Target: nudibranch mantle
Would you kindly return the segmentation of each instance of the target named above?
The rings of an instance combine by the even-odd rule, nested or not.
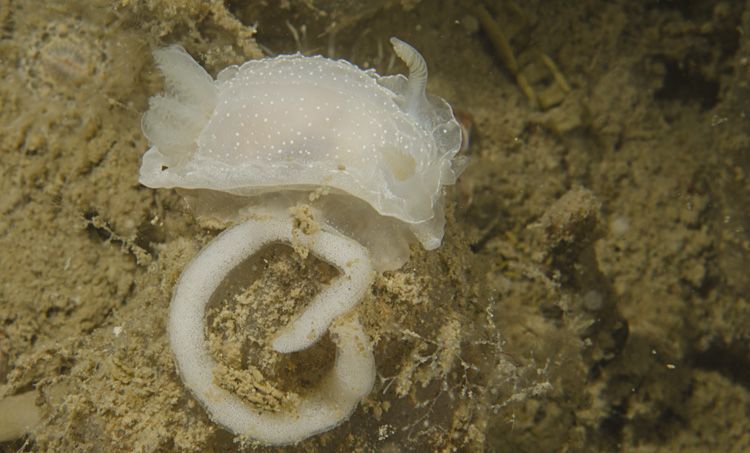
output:
[[[392,218],[403,224],[428,250],[439,247],[443,233],[442,186],[454,183],[463,166],[463,158],[455,158],[461,144],[460,128],[448,104],[443,99],[424,94],[427,72],[422,57],[407,44],[393,38],[394,47],[401,57],[412,57],[410,79],[402,75],[381,76],[372,70],[364,71],[346,61],[298,54],[249,61],[239,66],[231,66],[220,72],[215,80],[178,45],[155,51],[156,61],[166,79],[166,95],[154,96],[142,123],[144,133],[153,146],[143,156],[139,182],[153,188],[203,189],[244,197],[252,197],[268,193],[303,191],[323,186],[365,202],[379,215]],[[366,233],[346,232],[357,239]]]

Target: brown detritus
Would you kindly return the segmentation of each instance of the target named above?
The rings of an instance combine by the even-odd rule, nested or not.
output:
[[[268,381],[257,367],[249,366],[243,369],[231,368],[223,364],[219,364],[214,372],[214,379],[224,389],[236,395],[253,408],[257,410],[273,412],[279,412],[283,410],[294,410],[299,400],[299,395],[293,392],[283,392],[268,382]]]
[[[320,230],[320,226],[314,216],[313,211],[311,206],[306,204],[299,204],[289,209],[290,213],[293,217],[294,221],[294,228],[306,235],[312,235]]]
[[[8,352],[4,349],[0,349],[0,385],[7,383],[8,374],[11,368],[10,359]],[[0,342],[7,342],[7,336],[2,329],[0,332]]]
[[[275,245],[266,248],[231,272],[227,280],[216,293],[207,313],[209,348],[223,370],[215,376],[221,387],[231,391],[242,390],[247,401],[254,405],[267,404],[269,409],[278,410],[285,406],[293,406],[301,392],[314,387],[333,364],[335,349],[330,339],[326,336],[309,349],[289,354],[281,354],[270,348],[271,340],[280,326],[287,325],[319,291],[320,287],[337,275],[335,268],[311,255],[303,258],[287,246]],[[250,376],[241,377],[248,370],[254,370]]]
[[[589,248],[602,232],[601,227],[600,203],[591,191],[581,187],[577,187],[569,191],[547,209],[537,225],[543,232],[543,245],[552,261],[552,266],[564,273],[571,273],[570,268],[584,249]]]
[[[95,38],[97,32],[93,25],[84,21],[69,20],[49,23],[32,38],[27,48],[27,53],[21,62],[21,69],[29,74],[28,80],[32,87],[53,95],[77,94],[77,90],[85,86],[93,85],[97,88],[101,88],[103,68],[108,58],[106,50],[101,41]]]
[[[120,245],[123,251],[133,255],[138,265],[146,266],[151,262],[152,258],[148,251],[142,247],[138,245],[134,239],[125,237],[113,231],[110,225],[99,215],[94,214],[90,215],[84,215],[84,220],[86,227],[99,236],[104,242],[113,242]]]
[[[307,258],[309,254],[309,249],[301,243],[299,234],[310,235],[320,231],[320,226],[314,216],[313,211],[311,206],[306,204],[299,204],[288,209],[293,218],[292,246],[296,253],[303,259]]]
[[[622,351],[629,334],[628,323],[618,312],[615,294],[606,276],[599,270],[594,244],[604,233],[600,214],[601,204],[590,190],[580,187],[575,187],[566,193],[547,209],[537,225],[543,235],[541,243],[545,255],[542,259],[549,267],[549,274],[561,284],[561,290],[566,297],[566,303],[542,307],[548,313],[555,308],[556,318],[568,322],[588,346],[585,356],[591,361],[594,371],[602,363],[610,360]]]

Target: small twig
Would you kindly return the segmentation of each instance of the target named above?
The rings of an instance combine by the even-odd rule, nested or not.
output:
[[[536,93],[520,70],[517,61],[507,38],[498,24],[482,4],[476,4],[472,9],[476,15],[485,33],[492,44],[499,58],[515,78],[517,84],[521,90],[532,104],[538,107],[538,102]]]
[[[564,76],[554,61],[546,54],[542,53],[540,56],[540,58],[547,67],[552,74],[556,82],[561,89],[566,93],[570,93],[572,90],[569,84]]]

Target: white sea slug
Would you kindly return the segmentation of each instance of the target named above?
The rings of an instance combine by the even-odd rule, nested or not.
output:
[[[179,279],[170,309],[169,335],[181,376],[215,421],[236,433],[269,445],[292,444],[344,422],[374,383],[375,367],[372,349],[353,309],[369,289],[375,271],[399,268],[408,258],[410,241],[417,240],[427,249],[439,247],[444,233],[443,186],[454,183],[464,164],[456,155],[461,145],[460,129],[446,101],[425,94],[427,71],[423,57],[409,45],[392,37],[393,48],[409,68],[409,79],[401,75],[383,77],[343,61],[297,54],[251,61],[222,70],[215,80],[178,45],[155,51],[155,59],[165,78],[166,94],[153,97],[141,125],[152,146],[143,156],[139,182],[151,188],[180,188],[199,213],[241,223],[227,230],[200,252]],[[205,307],[216,288],[233,268],[268,243],[300,241],[318,257],[334,265],[341,274],[288,325],[280,327],[271,343],[276,352],[287,353],[310,347],[330,328],[337,350],[336,363],[317,391],[303,398],[295,412],[269,413],[254,409],[213,382],[215,364],[204,341]],[[316,232],[293,236],[294,223],[288,208],[302,202],[311,204],[321,228]]]

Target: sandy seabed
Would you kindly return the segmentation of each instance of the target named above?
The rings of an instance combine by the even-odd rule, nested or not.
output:
[[[202,2],[187,0],[58,1],[0,0],[0,254],[0,398],[23,394],[42,418],[25,437],[0,444],[1,451],[215,451],[264,449],[213,424],[179,379],[165,333],[166,315],[175,282],[190,259],[221,230],[215,224],[197,221],[180,195],[170,190],[155,191],[138,185],[139,159],[148,145],[139,128],[149,97],[163,88],[150,51],[179,42],[211,72],[272,52],[323,53],[389,74],[406,70],[392,59],[387,38],[396,35],[422,51],[431,70],[430,91],[448,100],[471,133],[470,165],[448,194],[448,226],[442,248],[428,253],[415,246],[406,267],[380,275],[359,310],[374,346],[379,375],[372,393],[347,422],[288,451],[750,451],[750,258],[750,117],[750,2],[580,1],[485,2],[506,36],[520,68],[515,75],[498,55],[470,2],[425,0],[381,1]],[[206,335],[222,367],[221,384],[264,408],[291,404],[330,367],[334,348],[327,338],[310,351],[280,359],[257,340],[310,298],[336,273],[330,266],[285,247],[271,247],[236,271],[212,303]],[[532,103],[519,84],[518,73],[538,97]],[[247,380],[248,368],[269,382]]]

